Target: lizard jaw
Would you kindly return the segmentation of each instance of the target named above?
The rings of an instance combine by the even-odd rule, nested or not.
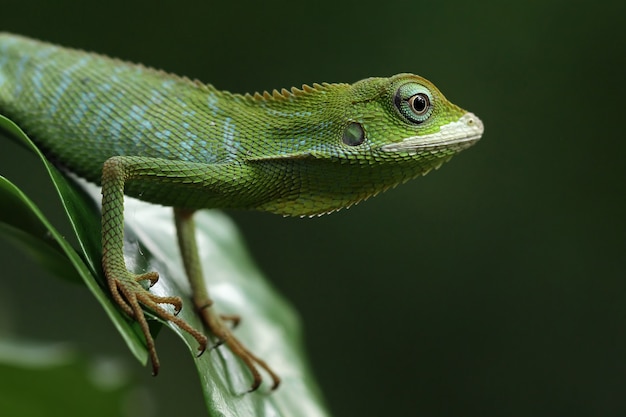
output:
[[[385,152],[404,152],[415,153],[426,150],[432,150],[444,148],[449,148],[457,150],[464,149],[472,145],[481,138],[484,131],[484,127],[482,122],[477,116],[470,112],[463,115],[460,119],[442,126],[438,132],[420,136],[415,136],[409,137],[400,142],[385,145],[380,148]]]

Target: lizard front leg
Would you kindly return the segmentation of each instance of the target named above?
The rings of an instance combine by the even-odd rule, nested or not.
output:
[[[153,367],[153,375],[157,375],[159,370],[159,361],[154,341],[144,314],[141,305],[147,307],[163,320],[170,321],[189,333],[198,341],[200,354],[207,348],[207,337],[184,321],[175,315],[182,309],[182,300],[178,297],[161,297],[151,293],[141,285],[141,281],[149,281],[151,286],[157,282],[159,273],[151,272],[140,274],[132,274],[126,267],[123,252],[124,226],[124,188],[127,181],[146,174],[153,167],[146,158],[126,157],[113,157],[106,161],[103,167],[102,188],[102,265],[112,297],[122,310],[139,323],[144,336]],[[174,314],[163,308],[160,304],[168,304],[173,305],[175,310]]]

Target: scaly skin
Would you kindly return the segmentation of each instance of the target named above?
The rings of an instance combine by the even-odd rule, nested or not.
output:
[[[307,216],[331,212],[349,206],[437,167],[477,141],[483,133],[483,124],[476,116],[447,101],[433,84],[414,74],[401,74],[388,78],[369,78],[353,84],[315,84],[297,89],[241,95],[217,90],[211,85],[98,55],[60,47],[9,34],[0,34],[0,111],[19,124],[48,155],[62,167],[102,186],[102,221],[103,267],[113,298],[126,313],[141,323],[156,375],[158,360],[141,304],[192,334],[204,351],[207,341],[204,335],[158,305],[166,302],[182,309],[182,301],[175,297],[156,297],[138,283],[144,279],[154,283],[159,277],[155,272],[137,275],[127,271],[123,256],[123,194],[155,203],[174,207],[181,253],[193,290],[193,301],[209,330],[223,340],[246,364],[254,376],[253,390],[262,382],[256,366],[269,371],[275,388],[280,381],[268,366],[239,343],[216,312],[203,284],[193,229],[193,211],[202,208],[254,209],[286,215]]]

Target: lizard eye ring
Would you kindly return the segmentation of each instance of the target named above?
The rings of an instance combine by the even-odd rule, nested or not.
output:
[[[430,91],[424,86],[418,83],[412,82],[403,85],[398,88],[394,97],[394,104],[398,112],[409,122],[413,124],[420,124],[426,121],[431,115],[433,111],[433,101]]]

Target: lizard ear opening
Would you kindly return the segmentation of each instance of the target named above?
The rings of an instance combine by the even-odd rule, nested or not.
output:
[[[343,143],[349,146],[356,146],[360,145],[364,142],[365,138],[365,132],[363,128],[359,123],[355,122],[351,122],[345,127],[342,138]]]

